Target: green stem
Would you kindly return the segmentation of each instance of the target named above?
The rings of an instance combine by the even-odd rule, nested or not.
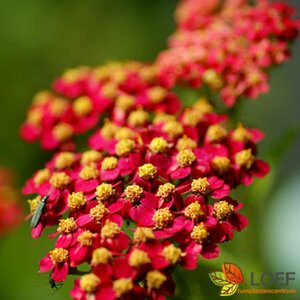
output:
[[[71,268],[70,267],[69,272],[68,274],[71,275],[83,275],[88,274],[91,272],[85,271],[81,271],[76,268]]]

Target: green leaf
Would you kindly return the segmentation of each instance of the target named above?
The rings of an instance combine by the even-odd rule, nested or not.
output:
[[[282,160],[287,153],[294,145],[299,137],[300,130],[299,125],[291,125],[290,127],[286,129],[274,143],[272,147],[271,146],[270,156],[273,164],[278,165]]]
[[[236,292],[239,285],[239,284],[230,283],[225,285],[224,285],[221,290],[220,295],[221,296],[230,296],[234,294]]]
[[[219,271],[215,271],[217,272],[210,272],[209,275],[210,278],[215,285],[220,286],[224,286],[229,284],[229,282],[227,281],[224,273]]]

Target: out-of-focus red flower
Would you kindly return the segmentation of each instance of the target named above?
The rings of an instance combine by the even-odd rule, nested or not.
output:
[[[22,219],[23,215],[23,210],[21,204],[18,202],[19,198],[17,191],[13,188],[14,180],[14,175],[12,171],[6,168],[0,168],[0,211],[1,215],[0,226],[0,236],[5,234],[12,229],[16,228],[20,223]]]
[[[269,92],[269,81],[268,70],[273,66],[280,64],[290,58],[290,42],[296,38],[300,28],[300,20],[293,19],[294,9],[286,3],[274,3],[270,1],[258,1],[252,6],[246,0],[208,1],[185,0],[180,2],[176,13],[178,26],[177,30],[169,40],[169,49],[161,53],[158,58],[157,65],[160,70],[160,76],[163,83],[169,86],[183,83],[195,88],[199,88],[205,85],[219,92],[222,99],[227,106],[232,106],[239,98],[244,97],[255,99],[262,93]]]

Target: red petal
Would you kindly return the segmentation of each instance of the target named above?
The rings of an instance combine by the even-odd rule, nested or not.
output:
[[[200,253],[203,258],[207,259],[211,259],[216,258],[219,254],[220,250],[218,245],[209,243],[211,244],[203,244],[203,246]]]
[[[170,177],[173,179],[181,179],[186,177],[191,173],[191,169],[190,167],[186,167],[184,168],[178,168],[177,170],[170,174]]]
[[[234,229],[238,231],[240,231],[248,225],[248,221],[246,217],[236,212],[234,213],[233,213],[229,220],[229,221]]]
[[[94,219],[88,214],[87,215],[83,215],[79,217],[76,221],[77,226],[82,227],[86,225]]]
[[[55,265],[51,274],[52,279],[56,282],[60,282],[65,280],[67,277],[69,269],[69,267],[67,263],[62,263],[64,264]]]
[[[265,162],[261,160],[255,160],[255,162],[253,170],[253,175],[257,177],[262,178],[267,174],[268,174],[270,170],[270,166]]]
[[[244,171],[241,171],[240,174],[240,182],[245,185],[248,186],[252,184],[253,183],[253,179],[252,175],[248,172]]]
[[[72,240],[72,234],[61,234],[63,235],[59,236],[56,242],[56,247],[59,248],[66,248],[70,246],[72,242],[73,238]]]
[[[36,238],[40,237],[44,229],[44,225],[40,222],[36,227],[32,229],[31,234],[32,238]]]
[[[39,264],[40,266],[40,270],[38,271],[42,272],[46,272],[50,270],[54,267],[54,265],[52,261],[49,257],[44,257],[46,258],[41,259]]]
[[[89,192],[93,190],[99,185],[98,180],[94,179],[90,180],[84,180],[78,179],[76,182],[75,187],[75,191]]]
[[[120,172],[119,168],[114,168],[116,169],[110,170],[101,171],[101,180],[107,180],[111,181],[109,180],[114,180],[118,177]]]
[[[224,185],[221,189],[214,190],[213,192],[212,192],[210,196],[215,199],[220,199],[225,197],[229,195],[230,193],[230,189],[229,185],[225,184]]]

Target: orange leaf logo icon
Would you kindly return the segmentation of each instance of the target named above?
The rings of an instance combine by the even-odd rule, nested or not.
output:
[[[243,274],[240,268],[236,265],[232,263],[225,263],[222,265],[222,269],[224,273],[227,280],[228,281],[232,283],[238,284],[243,282],[244,280]]]

